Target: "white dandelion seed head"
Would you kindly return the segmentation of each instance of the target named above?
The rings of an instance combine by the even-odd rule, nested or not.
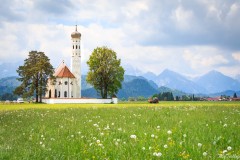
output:
[[[173,131],[169,130],[168,129],[167,134],[171,135],[169,134],[172,134],[172,132]]]
[[[227,124],[224,124],[223,127],[227,127]]]
[[[142,150],[145,150],[145,147],[142,147]]]
[[[202,147],[202,144],[200,143],[198,143],[198,147]]]
[[[130,135],[130,138],[135,139],[138,137],[135,135]]]
[[[227,150],[223,150],[223,154],[227,153]]]
[[[203,152],[203,156],[207,156],[207,152]]]
[[[160,157],[162,156],[162,153],[160,152],[155,152],[154,151],[153,156]]]
[[[227,148],[228,151],[232,150],[232,148],[233,147],[229,146]]]
[[[160,126],[157,126],[157,129],[160,129]]]
[[[186,138],[188,136],[185,134],[183,134],[183,137]]]
[[[99,144],[100,142],[100,140],[98,140],[95,142]]]
[[[166,144],[165,143],[164,148],[168,148],[168,145]]]
[[[151,137],[154,138],[155,137],[154,134],[151,134]]]

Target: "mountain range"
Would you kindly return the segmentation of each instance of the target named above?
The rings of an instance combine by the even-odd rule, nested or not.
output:
[[[153,74],[154,73],[149,72],[143,75],[146,79],[152,80],[154,82],[159,86],[157,87],[164,86],[173,89],[179,90],[187,93],[191,93],[198,94],[196,93],[210,94],[219,92],[223,92],[227,90],[238,91],[240,90],[240,82],[237,80],[227,76],[217,71],[211,71],[204,75],[199,77],[195,78],[192,80],[180,74],[170,70],[166,69],[161,74],[157,75]]]
[[[216,96],[225,95],[232,96],[235,92],[240,96],[240,82],[237,80],[222,74],[222,73],[215,71],[211,71],[203,76],[197,77],[193,79],[190,79],[180,74],[170,70],[164,70],[161,74],[157,75],[153,73],[149,72],[141,76],[127,75],[124,76],[124,80],[122,83],[122,89],[120,89],[117,95],[119,98],[138,97],[138,96],[149,97],[156,93],[165,92],[173,92],[173,96],[181,96],[187,94],[192,94],[204,96]],[[0,95],[6,93],[10,93],[21,83],[16,80],[17,76],[13,76],[0,79]],[[86,75],[82,75],[82,96],[85,97],[100,97],[95,90],[91,85],[86,82]]]

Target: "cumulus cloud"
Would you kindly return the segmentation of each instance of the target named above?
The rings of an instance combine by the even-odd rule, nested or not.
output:
[[[240,52],[236,52],[238,53],[233,53],[232,55],[235,60],[240,61]]]
[[[236,21],[240,15],[240,2],[236,1],[226,1],[222,0],[216,1],[200,0],[190,1],[148,0],[132,1],[124,0],[120,1],[94,0],[90,2],[86,0],[70,0],[62,1],[38,0],[34,1],[30,0],[15,0],[1,2],[0,11],[0,37],[2,41],[0,45],[0,63],[22,59],[26,58],[29,51],[34,50],[40,50],[45,52],[56,66],[63,59],[70,61],[69,56],[71,52],[71,39],[70,35],[74,28],[75,23],[79,24],[79,30],[82,34],[82,59],[84,64],[88,60],[89,56],[95,47],[100,46],[108,46],[117,52],[123,63],[130,64],[143,72],[152,71],[158,74],[163,70],[167,68],[185,74],[201,74],[213,69],[222,71],[226,74],[237,74],[237,70],[232,70],[232,68],[240,68],[239,61],[240,43],[239,39],[240,33],[240,21]]]

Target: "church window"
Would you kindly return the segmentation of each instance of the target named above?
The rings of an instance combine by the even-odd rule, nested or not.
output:
[[[67,91],[64,92],[64,97],[67,97]]]
[[[51,98],[51,88],[49,91],[49,98]]]
[[[54,97],[57,98],[57,90],[55,88],[55,92]]]
[[[77,46],[76,44],[76,48],[77,50]]]
[[[69,82],[65,81],[65,85],[69,84],[67,83]]]
[[[74,46],[73,44],[73,48],[74,50]]]
[[[58,97],[60,97],[60,90],[58,93]]]

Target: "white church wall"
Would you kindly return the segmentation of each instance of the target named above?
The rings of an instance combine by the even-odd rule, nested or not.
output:
[[[117,102],[116,97],[115,100],[111,99],[86,99],[80,98],[82,99],[72,98],[54,98],[46,99],[48,98],[41,100],[44,102],[42,103],[53,104],[73,104],[77,103],[82,104],[108,104],[112,103],[116,104]]]

